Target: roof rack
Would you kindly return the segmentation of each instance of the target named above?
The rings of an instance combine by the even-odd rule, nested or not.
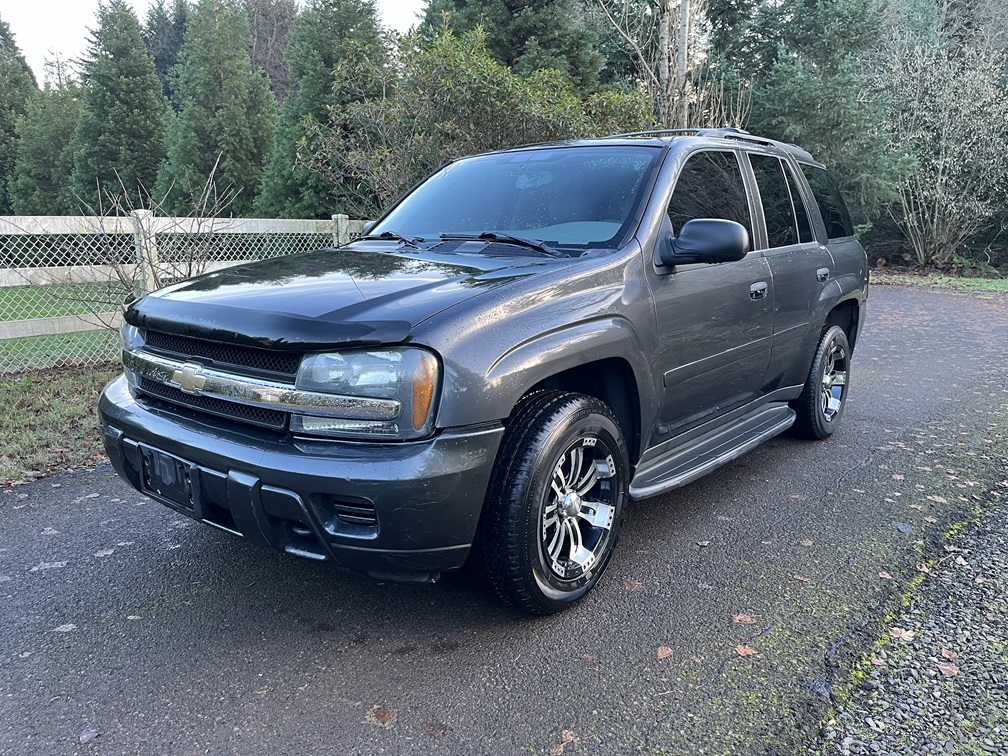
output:
[[[692,128],[658,129],[612,135],[603,138],[608,139],[643,137],[684,136],[694,136],[730,139],[779,148],[808,159],[812,160],[811,154],[796,145],[754,135],[743,129],[732,127],[721,127],[717,128]]]

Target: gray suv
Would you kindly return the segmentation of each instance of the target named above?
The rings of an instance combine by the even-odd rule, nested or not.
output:
[[[133,303],[125,313],[122,356],[126,374],[106,387],[99,404],[105,444],[116,470],[137,489],[181,513],[254,542],[380,579],[425,581],[470,562],[499,597],[531,613],[555,613],[593,588],[612,558],[629,502],[686,484],[789,428],[816,440],[833,433],[845,409],[852,353],[865,318],[868,266],[842,199],[828,172],[801,148],[726,129],[646,133],[529,147],[463,158],[445,165],[392,206],[363,237],[344,247],[242,265],[169,286]]]

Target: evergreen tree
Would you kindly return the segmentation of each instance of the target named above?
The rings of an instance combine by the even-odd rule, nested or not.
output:
[[[575,0],[430,0],[426,8],[423,25],[429,35],[443,25],[446,13],[449,27],[460,34],[481,26],[486,30],[487,49],[494,58],[520,75],[527,75],[537,70],[551,68],[566,74],[581,95],[598,89],[600,71],[605,61],[596,50],[597,37],[580,3]]]
[[[98,8],[98,29],[93,32],[82,70],[83,91],[82,108],[74,139],[74,168],[71,181],[72,188],[81,202],[95,210],[111,210],[142,206],[156,179],[157,167],[164,155],[165,120],[169,110],[154,68],[154,63],[144,46],[139,22],[131,7],[123,0],[110,0]]]
[[[292,27],[287,59],[298,90],[282,106],[275,141],[264,179],[262,193],[256,202],[256,213],[263,216],[293,218],[328,218],[334,210],[331,194],[332,186],[318,174],[298,164],[298,149],[313,124],[326,123],[329,107],[343,107],[351,95],[348,91],[333,93],[333,69],[343,58],[350,44],[354,45],[357,54],[372,58],[381,57],[380,28],[374,0],[310,0]]]
[[[886,112],[883,92],[863,73],[865,58],[881,39],[881,14],[875,0],[784,0],[780,5],[760,11],[751,27],[748,41],[734,48],[734,64],[753,79],[752,106],[749,129],[761,135],[801,144],[832,170],[846,196],[855,219],[862,224],[876,219],[884,202],[892,198],[909,165],[905,156],[890,150],[882,131]]]
[[[74,164],[74,137],[81,111],[81,87],[75,80],[58,80],[53,84],[49,83],[29,101],[27,111],[17,122],[18,142],[15,168],[9,186],[11,204],[14,213],[22,215],[76,215],[81,211],[70,184]]]
[[[381,64],[350,54],[336,68],[337,87],[363,93],[361,99],[330,110],[329,123],[310,134],[304,152],[312,168],[327,178],[340,209],[356,217],[374,217],[417,181],[448,160],[464,155],[543,141],[579,138],[640,129],[653,125],[648,101],[641,92],[622,93],[610,90],[581,98],[563,73],[547,68],[522,77],[498,62],[486,49],[484,33],[480,28],[459,37],[444,27],[433,39],[404,38],[396,52]]]
[[[298,15],[299,5],[297,0],[241,0],[249,20],[252,44],[250,51],[251,62],[253,70],[262,70],[268,78],[271,89],[279,102],[284,102],[291,93],[295,85],[291,77],[286,56],[290,31]]]
[[[10,214],[11,208],[8,191],[8,184],[13,174],[16,157],[17,145],[16,125],[19,118],[25,113],[29,100],[38,90],[35,78],[16,43],[8,25],[0,19],[0,215]]]
[[[186,21],[189,11],[189,0],[175,0],[170,12],[164,0],[158,0],[149,7],[143,28],[143,38],[147,49],[154,61],[156,72],[162,84],[163,94],[171,101],[173,92],[172,87],[171,71],[177,62],[184,39]]]
[[[224,196],[232,214],[239,215],[249,212],[258,190],[276,119],[276,104],[265,76],[252,70],[249,56],[250,38],[248,19],[235,0],[201,0],[190,13],[180,60],[175,70],[178,115],[171,125],[167,141],[167,159],[161,167],[158,178],[159,196],[165,196],[167,207],[178,213],[189,213],[196,207],[206,208],[204,190],[208,186],[211,206],[219,210]]]

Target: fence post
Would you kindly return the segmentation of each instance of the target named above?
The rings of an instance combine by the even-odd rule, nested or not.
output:
[[[333,214],[334,228],[334,242],[335,246],[341,246],[350,242],[349,220],[349,216],[342,214]]]
[[[152,211],[146,209],[132,210],[130,214],[134,229],[134,247],[137,270],[136,278],[142,295],[160,288],[158,268],[158,250],[154,228]]]

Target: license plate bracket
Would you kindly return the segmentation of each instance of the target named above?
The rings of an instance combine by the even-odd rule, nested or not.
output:
[[[183,508],[190,513],[194,513],[196,494],[198,487],[198,468],[194,464],[182,459],[150,447],[139,445],[141,468],[141,488],[143,492],[179,508]]]

